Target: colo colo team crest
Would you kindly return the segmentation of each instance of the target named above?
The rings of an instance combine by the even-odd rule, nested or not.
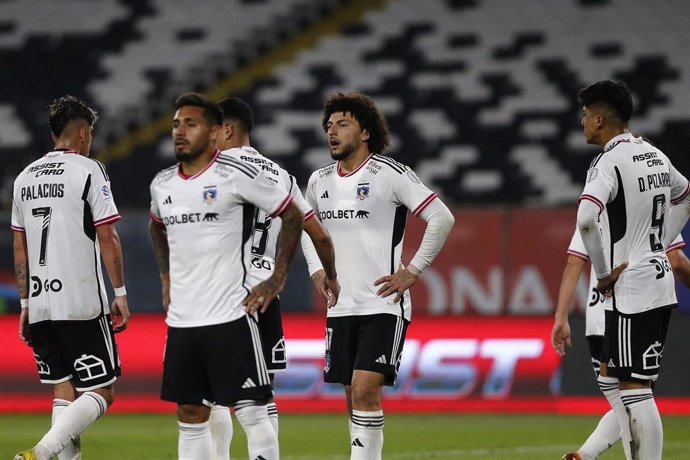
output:
[[[214,185],[210,186],[208,186],[204,187],[203,192],[203,202],[206,204],[211,204],[216,200],[217,196],[217,187]]]
[[[359,183],[357,187],[357,198],[360,200],[364,200],[369,197],[369,189],[370,191],[369,183]]]

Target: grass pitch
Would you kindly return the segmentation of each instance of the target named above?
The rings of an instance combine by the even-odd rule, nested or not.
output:
[[[550,415],[497,415],[493,414],[451,415],[407,415],[390,413],[386,415],[384,454],[385,460],[442,459],[477,459],[482,460],[507,459],[556,460],[565,452],[577,448],[587,437],[598,421],[598,417]],[[82,437],[83,458],[105,460],[163,460],[176,459],[177,439],[177,426],[174,414],[108,414],[93,425]],[[349,460],[349,448],[345,414],[285,414],[280,416],[280,434],[281,456],[282,460]],[[33,445],[50,426],[50,414],[25,415],[1,414],[0,419],[0,459],[10,459],[15,452]],[[687,459],[690,451],[690,417],[664,416],[663,420],[665,431],[664,460]],[[232,445],[232,459],[246,459],[246,440],[239,423],[234,420],[235,433]],[[622,448],[619,443],[599,458],[606,460],[623,458]]]

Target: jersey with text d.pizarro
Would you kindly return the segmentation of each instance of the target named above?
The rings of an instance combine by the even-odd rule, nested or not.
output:
[[[307,199],[330,234],[335,248],[336,265],[341,291],[337,304],[328,311],[328,316],[347,316],[389,313],[411,320],[411,303],[408,291],[398,303],[393,303],[394,295],[384,298],[376,295],[380,286],[374,286],[374,281],[383,276],[395,273],[400,268],[405,225],[408,208],[416,217],[437,195],[427,188],[410,168],[388,157],[372,154],[355,170],[347,174],[340,173],[339,163],[333,163],[316,171],[311,175],[306,193]]]
[[[205,169],[192,176],[184,176],[179,165],[174,166],[157,173],[151,184],[151,217],[154,224],[165,227],[169,246],[170,300],[166,321],[171,327],[194,327],[225,323],[243,317],[242,300],[251,292],[248,278],[251,256],[251,238],[257,206],[272,216],[280,215],[291,202],[291,197],[275,180],[259,168],[238,159],[242,149],[231,149],[222,153],[216,152],[213,159]]]
[[[628,261],[628,265],[614,286],[613,307],[625,314],[632,314],[676,304],[675,285],[672,270],[661,241],[665,229],[664,220],[671,205],[683,199],[689,191],[688,180],[675,169],[665,154],[641,138],[626,133],[615,137],[608,142],[603,152],[595,158],[588,172],[586,185],[579,200],[588,200],[607,211],[610,237],[605,251],[609,251],[611,268]]]
[[[12,226],[14,231],[26,233],[29,271],[29,322],[34,323],[42,321],[88,320],[110,312],[101,269],[100,250],[96,234],[96,227],[116,222],[120,217],[113,198],[108,177],[102,164],[71,151],[52,151],[28,166],[16,177],[13,193]]]

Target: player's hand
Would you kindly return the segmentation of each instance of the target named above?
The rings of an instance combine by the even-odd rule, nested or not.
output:
[[[275,271],[269,278],[253,287],[250,294],[243,300],[243,305],[246,312],[252,314],[258,311],[264,313],[274,298],[282,291],[284,284],[284,276],[277,276]]]
[[[598,279],[597,285],[597,289],[603,296],[607,298],[611,298],[613,293],[613,288],[616,282],[620,276],[622,271],[628,266],[628,262],[625,262],[620,265],[615,267],[611,270],[610,274],[602,278]]]
[[[127,327],[131,315],[130,314],[128,306],[127,295],[115,296],[111,306],[111,315],[113,323],[113,332],[118,333],[124,331]]]
[[[336,304],[339,297],[340,287],[337,277],[330,279],[326,278],[325,271],[322,268],[314,273],[311,277],[314,284],[320,294],[326,302],[328,310]]]
[[[559,356],[565,355],[565,346],[572,347],[570,326],[567,318],[565,321],[559,320],[555,320],[552,330],[551,339],[554,349]]]
[[[418,278],[418,276],[409,271],[406,267],[401,267],[392,275],[387,275],[377,279],[374,283],[375,286],[384,285],[377,291],[377,295],[385,298],[395,293],[397,293],[392,303],[398,303],[405,291],[415,284]]]
[[[31,340],[29,326],[29,315],[28,308],[24,307],[21,310],[19,321],[19,331],[18,329],[20,339],[27,345],[31,346]]]
[[[163,273],[160,275],[162,287],[162,306],[165,312],[167,312],[170,304],[170,280],[169,273]]]

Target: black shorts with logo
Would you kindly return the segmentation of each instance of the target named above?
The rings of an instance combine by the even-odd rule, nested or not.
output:
[[[182,404],[212,404],[230,405],[244,399],[266,402],[272,393],[263,353],[257,321],[251,315],[246,315],[241,318],[227,323],[206,326],[183,328],[169,327],[166,342],[161,399]]]
[[[372,315],[335,317],[328,317],[326,325],[326,349],[324,371],[324,381],[328,383],[340,383],[344,385],[351,385],[352,376],[355,369],[377,372],[385,375],[385,385],[390,386],[394,385],[400,363],[406,332],[409,322],[401,317],[390,314],[376,314]]]
[[[40,381],[47,384],[55,384],[72,380],[77,390],[83,392],[107,386],[114,382],[121,373],[120,360],[111,321],[109,316],[100,316],[91,320],[65,321],[46,321],[30,324],[29,329]]]
[[[600,367],[603,349],[604,337],[600,335],[590,335],[585,337],[588,342],[590,353],[591,361],[595,375],[598,377],[600,372]]]
[[[258,313],[258,323],[264,351],[264,357],[267,367],[269,373],[274,373],[285,372],[286,368],[286,351],[279,298],[276,297],[270,304],[265,313]]]
[[[630,315],[624,314],[616,310],[605,312],[605,332],[604,347],[602,355],[602,363],[606,363],[608,376],[627,381],[653,382],[657,379],[669,324],[672,307],[660,308],[641,313]]]

